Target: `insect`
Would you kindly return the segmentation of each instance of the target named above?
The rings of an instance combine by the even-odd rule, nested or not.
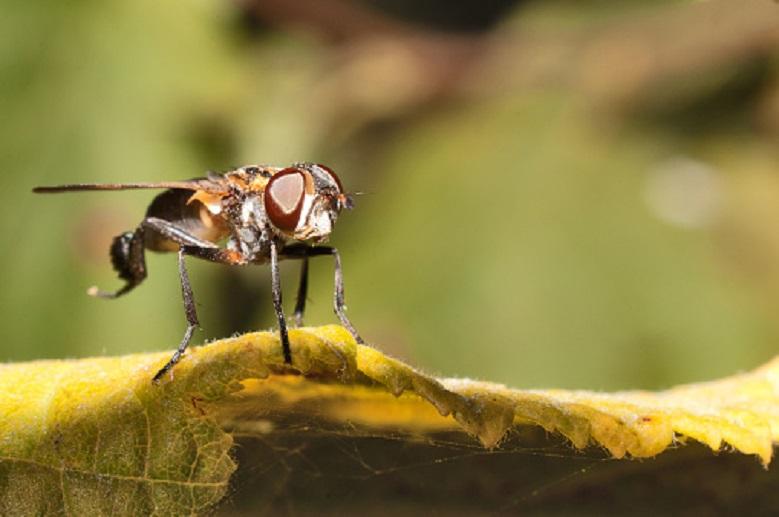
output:
[[[180,360],[199,324],[192,291],[185,263],[186,256],[229,265],[270,264],[272,283],[272,298],[279,329],[284,361],[289,365],[292,360],[286,320],[282,306],[282,294],[279,275],[279,261],[283,259],[301,259],[301,272],[294,314],[295,325],[302,325],[307,293],[309,257],[333,256],[335,273],[334,312],[359,344],[364,342],[346,316],[341,258],[336,248],[322,245],[328,238],[341,211],[353,207],[352,197],[344,191],[340,180],[333,170],[321,164],[297,163],[289,167],[249,165],[221,174],[209,173],[207,177],[189,180],[145,183],[73,184],[33,188],[34,193],[144,189],[167,189],[154,198],[139,226],[114,238],[110,250],[111,264],[125,284],[115,292],[106,292],[93,287],[88,290],[89,295],[111,299],[127,294],[146,278],[145,251],[176,252],[187,326],[180,344],[168,363],[152,377],[155,384]],[[224,247],[217,244],[226,240]]]

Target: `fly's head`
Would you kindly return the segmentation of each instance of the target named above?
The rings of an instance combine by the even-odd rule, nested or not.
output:
[[[331,169],[323,165],[308,163],[300,163],[276,172],[269,180],[264,190],[263,198],[264,208],[270,223],[284,237],[295,240],[313,240],[318,243],[326,241],[342,209],[351,209],[353,205],[351,197],[345,193],[339,178]]]

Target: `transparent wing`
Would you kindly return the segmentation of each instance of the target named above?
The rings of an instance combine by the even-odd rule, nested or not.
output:
[[[209,178],[200,178],[191,180],[181,181],[148,182],[126,183],[107,183],[101,184],[81,183],[51,186],[41,186],[33,188],[33,192],[38,193],[53,193],[87,191],[102,191],[123,190],[146,189],[182,189],[196,191],[201,190],[209,192],[221,192],[225,190],[225,184],[218,178],[210,175]]]

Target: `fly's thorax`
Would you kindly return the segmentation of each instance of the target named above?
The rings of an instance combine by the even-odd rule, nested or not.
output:
[[[251,194],[244,197],[241,202],[240,211],[240,224],[245,227],[260,227],[265,224],[266,219],[266,215],[262,197],[255,194]]]
[[[262,193],[248,193],[240,199],[238,205],[231,210],[234,215],[233,226],[233,234],[235,243],[238,248],[250,261],[254,261],[256,257],[267,253],[268,243],[268,237],[267,232],[268,220],[262,200]]]

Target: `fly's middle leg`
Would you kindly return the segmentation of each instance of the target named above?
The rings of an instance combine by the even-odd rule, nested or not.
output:
[[[182,294],[185,310],[185,314],[187,322],[187,328],[181,342],[171,358],[153,377],[153,382],[157,383],[180,359],[190,342],[194,331],[199,325],[194,299],[189,279],[184,260],[185,248],[181,247],[178,253],[178,266],[180,278]]]

